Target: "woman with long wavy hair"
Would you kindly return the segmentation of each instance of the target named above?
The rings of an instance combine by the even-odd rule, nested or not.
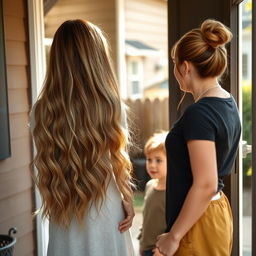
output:
[[[49,63],[44,86],[31,114],[31,124],[34,142],[37,150],[34,162],[37,172],[35,180],[42,198],[42,216],[49,219],[49,235],[48,256],[101,256],[129,256],[134,254],[129,231],[134,215],[132,204],[131,175],[131,163],[126,152],[127,144],[127,133],[124,124],[124,111],[108,53],[106,40],[99,28],[89,22],[81,20],[70,20],[63,23],[55,33],[50,52]]]

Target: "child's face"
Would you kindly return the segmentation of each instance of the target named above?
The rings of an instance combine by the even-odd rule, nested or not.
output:
[[[151,178],[156,179],[165,179],[166,177],[167,168],[166,163],[166,155],[163,151],[159,150],[155,151],[153,151],[147,154],[146,157],[146,167],[147,171]]]

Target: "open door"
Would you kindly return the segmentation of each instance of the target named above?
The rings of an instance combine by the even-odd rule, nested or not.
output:
[[[233,95],[239,107],[241,103],[239,87],[239,81],[238,38],[239,28],[238,24],[239,18],[239,3],[242,1],[226,0],[192,0],[173,0],[168,2],[168,15],[169,49],[171,49],[172,45],[186,32],[193,28],[198,27],[205,19],[210,18],[218,20],[230,27],[234,36],[228,50],[229,62],[227,75],[222,79],[222,86]],[[232,175],[226,178],[224,191],[228,197],[230,201],[233,213],[234,223],[234,242],[232,255],[235,256],[241,255],[240,237],[241,233],[241,196],[241,153],[239,153]],[[170,127],[181,114],[185,108],[193,102],[192,96],[187,95],[183,103],[181,108],[177,110],[178,103],[181,98],[181,94],[173,73],[173,66],[170,60],[169,81],[169,101]]]

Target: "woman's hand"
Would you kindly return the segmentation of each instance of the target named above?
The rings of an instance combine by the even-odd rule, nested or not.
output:
[[[159,248],[155,248],[153,251],[154,255],[153,253],[153,256],[162,256],[164,255],[160,253],[158,249]]]
[[[173,256],[178,249],[179,247],[180,240],[174,238],[170,232],[169,233],[165,233],[157,237],[158,242],[157,240],[156,246],[160,253],[165,256]]]
[[[133,203],[134,202],[130,201],[123,200],[123,206],[125,213],[125,219],[119,223],[119,231],[122,232],[126,231],[127,230],[132,226],[132,222],[135,215],[134,209],[133,207]]]

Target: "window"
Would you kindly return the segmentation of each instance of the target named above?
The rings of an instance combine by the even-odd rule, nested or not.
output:
[[[134,75],[138,75],[139,71],[139,67],[138,62],[132,61],[131,66],[131,74]]]
[[[133,81],[131,82],[132,84],[132,94],[139,94],[140,93],[139,82],[140,81]]]
[[[128,97],[134,99],[143,97],[143,61],[141,57],[133,57],[135,56],[128,58]]]

